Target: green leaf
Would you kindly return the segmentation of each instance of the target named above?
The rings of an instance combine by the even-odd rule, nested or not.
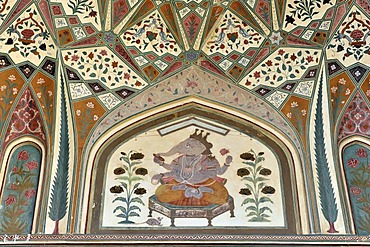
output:
[[[91,78],[96,77],[96,73],[92,73],[88,76],[91,77],[93,77]]]
[[[242,206],[249,203],[255,203],[255,199],[253,198],[246,198],[241,205]]]
[[[141,212],[141,208],[137,207],[139,206],[133,205],[131,206],[130,206],[128,211],[139,210],[137,211]]]
[[[250,206],[246,208],[246,212],[248,210],[254,211],[258,211],[257,210],[256,206]]]
[[[127,199],[124,197],[117,197],[111,202],[113,203],[119,201],[123,201],[121,202],[127,203]]]
[[[129,217],[140,217],[140,215],[136,212],[133,211],[129,213]]]
[[[145,206],[145,205],[141,198],[137,197],[131,199],[131,203],[137,203],[141,204]]]
[[[114,210],[113,213],[116,213],[119,209],[122,213],[126,214],[127,212],[126,207],[121,206],[117,206]]]
[[[259,203],[263,203],[268,202],[273,203],[273,201],[268,197],[264,197],[266,196],[262,197],[261,197],[258,202]]]

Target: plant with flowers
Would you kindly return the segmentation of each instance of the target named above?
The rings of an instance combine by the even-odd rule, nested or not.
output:
[[[8,171],[9,176],[7,178],[2,200],[2,207],[0,210],[0,217],[2,220],[0,227],[0,232],[11,234],[25,234],[30,232],[31,228],[33,214],[37,187],[37,180],[39,172],[39,160],[33,155],[29,149],[19,148],[13,155],[9,164]]]
[[[356,223],[357,223],[356,227],[359,234],[370,234],[370,170],[369,149],[356,144],[352,146],[345,150],[345,154],[350,153],[352,154],[345,158],[345,166],[346,174],[349,186],[349,192],[351,199]]]

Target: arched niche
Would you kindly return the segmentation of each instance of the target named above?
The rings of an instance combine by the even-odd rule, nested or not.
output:
[[[241,234],[296,234],[302,232],[301,220],[304,216],[305,205],[300,208],[300,200],[297,190],[301,188],[303,181],[296,181],[295,166],[291,153],[284,143],[272,133],[245,119],[224,111],[194,103],[190,103],[171,108],[164,111],[150,116],[128,126],[109,138],[99,149],[94,158],[93,171],[89,185],[90,191],[89,202],[86,223],[86,233],[105,233],[128,234],[137,232],[138,229],[140,233],[161,234],[179,233],[194,234],[199,233],[200,226],[203,233],[222,234],[226,228],[228,233]],[[235,225],[231,223],[224,224],[226,220],[211,227],[204,227],[204,222],[195,225],[184,223],[175,231],[166,227],[149,227],[145,224],[138,228],[128,225],[121,225],[120,227],[108,226],[102,217],[105,208],[104,201],[108,201],[104,195],[113,189],[110,183],[116,178],[106,177],[107,172],[116,175],[113,159],[118,163],[123,160],[118,156],[127,155],[132,149],[146,156],[136,168],[146,168],[141,170],[145,175],[136,175],[141,177],[140,183],[135,189],[145,188],[145,194],[131,191],[132,195],[140,195],[141,201],[137,206],[141,207],[139,211],[146,213],[145,209],[148,205],[146,193],[151,193],[156,190],[151,188],[150,177],[157,172],[151,156],[154,149],[163,152],[172,145],[188,137],[188,134],[194,130],[194,125],[201,129],[208,129],[198,123],[184,127],[169,127],[192,119],[196,119],[214,126],[227,129],[231,133],[240,135],[245,141],[244,148],[240,143],[236,142],[229,136],[211,132],[210,139],[214,145],[212,152],[222,165],[225,160],[220,151],[223,147],[230,150],[230,154],[234,155],[233,168],[228,170],[229,174],[224,174],[228,180],[225,186],[233,197],[238,198],[234,206],[243,209],[238,211],[239,223]],[[279,223],[273,222],[273,226],[259,222],[248,224],[239,224],[242,216],[246,222],[251,219],[250,211],[246,210],[249,202],[239,205],[250,195],[246,190],[247,186],[240,186],[240,182],[243,178],[238,170],[247,167],[240,158],[241,150],[247,152],[254,147],[247,142],[256,142],[263,150],[255,149],[256,154],[261,153],[274,160],[275,165],[270,166],[267,159],[261,163],[263,167],[272,170],[272,174],[277,175],[278,181],[269,178],[270,174],[258,175],[266,183],[259,188],[260,192],[270,182],[281,198],[279,213],[283,214]],[[155,136],[156,140],[163,138],[164,142],[153,143],[147,142],[145,146],[151,145],[150,152],[145,151],[144,145],[140,148],[136,147],[129,150],[123,150],[125,144],[142,138],[165,127],[171,134],[171,128],[180,130],[173,131],[170,138]],[[115,217],[120,212],[111,207],[107,212],[111,211],[111,217]],[[270,215],[270,210],[264,209],[268,214],[273,218],[274,209]],[[270,199],[273,193],[266,193]],[[114,192],[116,197],[120,197],[118,192]],[[137,226],[144,223],[136,221]],[[135,169],[130,173],[136,173]],[[269,207],[266,202],[265,207]],[[157,214],[153,217],[161,216]]]
[[[31,137],[22,137],[10,143],[7,147],[4,153],[4,157],[1,172],[4,176],[2,179],[0,200],[1,204],[0,211],[0,217],[2,220],[0,227],[0,232],[7,234],[26,234],[35,232],[39,210],[38,205],[41,197],[40,188],[42,184],[40,182],[43,172],[42,168],[45,157],[45,151],[40,141]]]
[[[347,193],[347,207],[351,209],[349,217],[354,222],[349,222],[353,233],[360,235],[370,235],[370,203],[369,199],[370,195],[370,140],[366,138],[355,136],[357,137],[346,138],[340,145],[340,152],[342,164],[343,179],[345,186],[345,190]]]

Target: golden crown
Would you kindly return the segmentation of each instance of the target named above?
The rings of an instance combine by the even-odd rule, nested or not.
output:
[[[207,137],[211,134],[208,132],[203,136],[204,130],[195,129],[195,131],[194,133],[190,135],[190,138],[196,139],[197,140],[203,144],[208,150],[211,148],[212,148],[213,144],[207,141]],[[198,132],[199,130],[199,134]]]

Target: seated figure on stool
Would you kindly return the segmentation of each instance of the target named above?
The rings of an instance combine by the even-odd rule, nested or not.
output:
[[[217,176],[224,174],[233,160],[232,156],[227,156],[223,167],[211,153],[212,144],[206,140],[209,133],[203,135],[203,131],[196,129],[194,134],[191,134],[190,137],[179,143],[166,153],[162,153],[154,154],[154,162],[170,171],[157,174],[152,177],[152,184],[162,183],[156,190],[155,195],[158,201],[178,206],[207,206],[213,204],[221,205],[227,202],[229,195],[227,190],[224,185],[226,180]],[[162,156],[171,156],[178,153],[180,155],[168,164]]]

